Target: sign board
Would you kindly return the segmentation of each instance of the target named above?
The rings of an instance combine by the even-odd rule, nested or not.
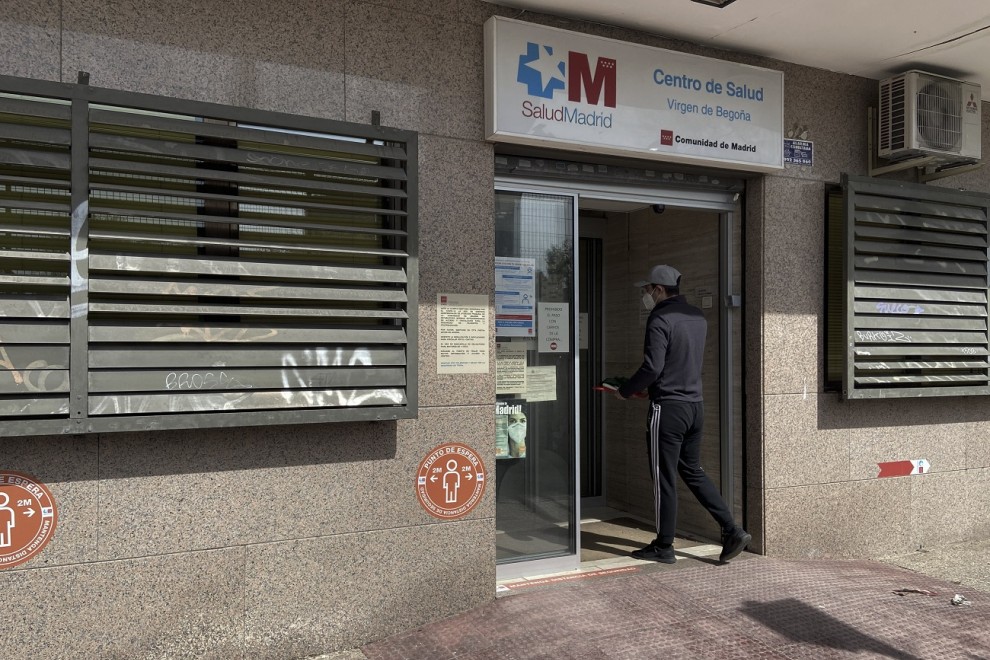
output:
[[[557,401],[557,388],[556,365],[548,365],[546,366],[533,366],[527,367],[527,389],[524,398],[527,402]]]
[[[536,296],[535,282],[536,266],[535,259],[495,256],[495,300],[496,336],[535,337],[534,323]]]
[[[446,443],[435,448],[422,460],[418,468],[416,489],[420,504],[429,513],[435,517],[447,520],[461,518],[477,505],[484,491],[486,481],[485,469],[481,460],[472,449],[460,443]]]
[[[925,474],[930,472],[930,463],[925,459],[913,459],[909,460],[904,460],[878,463],[879,471],[877,477],[879,478]]]
[[[566,353],[570,351],[570,330],[569,303],[555,303],[538,303],[538,338],[539,352]]]
[[[489,343],[488,300],[487,295],[440,293],[437,297],[437,374],[489,373]]]
[[[787,164],[793,164],[809,166],[813,166],[813,142],[805,140],[788,139],[784,138],[784,162]]]
[[[486,135],[491,140],[693,164],[709,164],[746,171],[773,171],[783,169],[783,72],[602,38],[495,16],[485,24],[486,72]]]
[[[51,539],[57,523],[57,512],[54,498],[46,486],[31,476],[20,472],[0,471],[0,569],[10,568],[28,561],[41,552]]]
[[[526,344],[520,341],[504,341],[496,343],[496,394],[512,394],[525,392],[527,388],[526,375],[527,360],[526,355]]]

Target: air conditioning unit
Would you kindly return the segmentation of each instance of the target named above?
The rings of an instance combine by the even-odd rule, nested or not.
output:
[[[977,162],[981,157],[981,90],[980,85],[916,70],[912,70],[881,81],[878,123],[879,142],[878,157],[894,161],[923,156],[934,156],[937,164],[961,164]]]

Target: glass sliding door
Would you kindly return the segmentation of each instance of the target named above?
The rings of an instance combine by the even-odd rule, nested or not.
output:
[[[497,558],[500,564],[577,555],[575,440],[575,353],[578,341],[574,305],[575,268],[574,245],[576,195],[500,190],[495,192],[496,264],[496,360],[497,382],[496,425],[496,492]]]

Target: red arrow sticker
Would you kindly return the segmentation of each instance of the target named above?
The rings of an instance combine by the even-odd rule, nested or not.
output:
[[[910,475],[914,467],[910,460],[898,461],[878,463],[880,470],[877,478],[887,477],[906,476]]]
[[[925,474],[930,471],[930,465],[926,459],[916,459],[914,460],[907,460],[878,463],[880,470],[877,478],[905,476],[921,474]]]

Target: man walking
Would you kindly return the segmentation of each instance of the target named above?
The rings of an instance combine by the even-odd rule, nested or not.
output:
[[[673,564],[676,560],[672,547],[677,521],[677,493],[675,477],[678,473],[693,494],[720,526],[722,549],[720,561],[727,562],[743,551],[752,539],[751,535],[735,524],[731,511],[699,463],[703,421],[703,405],[701,372],[708,325],[701,310],[689,304],[679,290],[681,274],[670,265],[656,265],[645,280],[635,283],[641,290],[644,305],[651,311],[647,321],[643,363],[634,375],[614,393],[617,398],[626,399],[646,388],[651,402],[648,419],[648,452],[653,483],[657,537],[649,545],[632,553],[635,558]]]

